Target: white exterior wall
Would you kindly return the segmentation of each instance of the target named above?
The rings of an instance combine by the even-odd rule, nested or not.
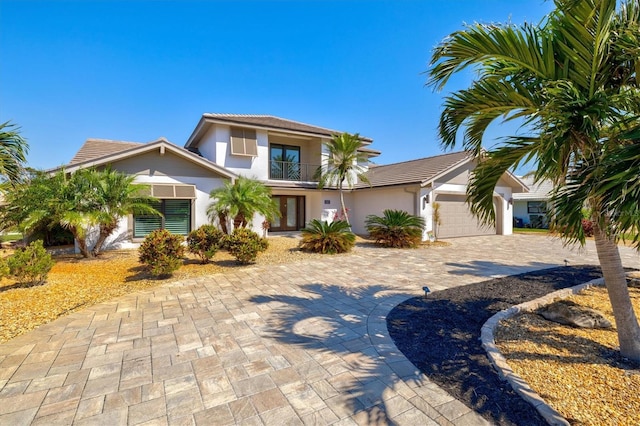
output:
[[[210,223],[209,219],[206,213],[207,208],[211,202],[209,196],[210,191],[223,185],[226,179],[221,178],[204,178],[160,176],[142,176],[138,175],[135,180],[136,183],[151,184],[190,184],[196,186],[196,198],[192,206],[192,212],[193,216],[192,229],[195,229],[201,225]],[[126,216],[119,221],[119,225],[115,232],[108,238],[103,247],[105,249],[117,249],[136,248],[140,244],[132,242],[132,236],[129,229],[129,221]],[[94,244],[98,236],[98,231],[96,228],[90,235],[87,240],[90,247]]]
[[[404,210],[414,215],[418,214],[417,209],[417,200],[419,193],[419,188],[401,187],[394,187],[392,188],[361,189],[351,193],[354,207],[350,217],[353,230],[356,234],[366,235],[367,231],[365,225],[365,220],[368,215],[375,215],[382,216],[384,209]]]
[[[496,218],[500,217],[501,221],[497,225],[496,233],[503,235],[509,235],[513,234],[513,205],[508,201],[512,199],[512,188],[497,186],[494,191],[494,195],[498,194],[498,199],[497,208],[501,210],[500,212],[496,212]]]

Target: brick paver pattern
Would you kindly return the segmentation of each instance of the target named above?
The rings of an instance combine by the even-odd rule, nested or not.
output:
[[[390,309],[407,298],[424,294],[421,286],[428,285],[432,291],[533,270],[569,264],[598,263],[592,242],[584,250],[565,248],[558,240],[545,236],[515,235],[450,239],[451,246],[412,250],[359,247],[352,254],[272,266],[240,267],[232,272],[162,285],[151,290],[135,293],[76,312],[0,345],[0,425],[193,425],[386,424],[409,425],[480,425],[489,423],[422,375],[397,349],[387,333],[385,318]],[[624,266],[638,267],[638,254],[631,248],[621,248]]]

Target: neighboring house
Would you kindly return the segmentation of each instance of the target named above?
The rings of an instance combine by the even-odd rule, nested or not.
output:
[[[532,176],[525,176],[520,178],[530,190],[527,192],[514,194],[513,199],[513,208],[514,226],[519,227],[544,228],[548,228],[549,224],[548,209],[548,205],[549,195],[553,188],[552,182],[547,180],[534,184],[534,180]]]
[[[271,232],[300,230],[312,219],[330,218],[340,209],[339,194],[335,188],[319,189],[315,174],[319,166],[326,163],[328,154],[325,143],[338,131],[266,115],[204,114],[182,148],[162,138],[149,143],[122,142],[97,139],[88,139],[65,169],[71,173],[80,168],[109,166],[116,170],[136,175],[136,182],[150,184],[152,195],[161,200],[161,207],[164,217],[134,216],[123,219],[119,230],[110,242],[112,246],[124,246],[140,241],[150,230],[161,227],[182,235],[210,221],[205,212],[210,203],[209,192],[240,175],[258,179],[271,188],[273,196],[279,204],[282,217],[271,221]],[[494,201],[497,213],[497,227],[481,227],[470,213],[465,202],[465,192],[474,161],[466,152],[460,152],[383,166],[364,165],[371,185],[359,181],[354,188],[345,192],[345,200],[355,232],[365,234],[364,220],[368,214],[381,214],[386,209],[401,209],[426,218],[425,240],[432,227],[432,207],[434,202],[439,202],[442,220],[438,236],[444,238],[468,235],[512,233],[512,209],[508,202],[514,194],[526,191],[526,186],[512,174],[506,172],[495,190]],[[371,139],[362,137],[361,150],[370,160],[381,153],[370,148]],[[263,217],[255,216],[252,222],[253,229],[261,233]]]

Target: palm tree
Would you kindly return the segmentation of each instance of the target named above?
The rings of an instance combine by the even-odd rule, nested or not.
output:
[[[19,129],[8,121],[0,124],[0,175],[4,176],[11,182],[15,182],[20,179],[23,173],[23,165],[26,161],[26,155],[28,152],[28,144],[24,138],[20,135]]]
[[[93,256],[98,256],[105,241],[117,229],[120,219],[130,214],[161,215],[151,204],[156,199],[143,195],[148,185],[134,183],[135,176],[125,174],[108,168],[100,171],[92,169],[87,169],[76,172],[79,178],[92,182],[94,188],[95,204],[93,208],[96,212],[99,229],[98,238],[91,252]]]
[[[592,209],[597,252],[614,313],[622,356],[640,361],[640,329],[630,301],[623,268],[616,242],[623,230],[637,228],[640,218],[637,214],[638,193],[627,192],[628,185],[614,168],[624,154],[628,166],[632,161],[631,146],[637,151],[637,138],[629,137],[628,130],[639,126],[640,95],[636,79],[639,70],[640,10],[638,0],[623,2],[616,10],[616,0],[556,0],[556,9],[538,25],[471,25],[450,35],[437,46],[432,57],[428,85],[441,90],[452,75],[470,67],[476,71],[478,77],[467,89],[456,91],[445,98],[439,129],[442,146],[452,149],[457,143],[461,128],[463,147],[475,154],[478,164],[471,179],[467,195],[473,212],[485,222],[494,222],[493,191],[502,173],[524,163],[535,162],[534,180],[551,179],[556,187],[551,196],[555,224],[569,242],[585,242],[579,215],[585,203]],[[501,118],[503,121],[519,120],[523,133],[505,139],[487,151],[482,149],[482,139],[487,126]],[[630,182],[637,187],[637,156]]]
[[[268,219],[280,216],[279,207],[273,199],[269,188],[257,180],[241,176],[233,182],[226,182],[224,186],[211,191],[210,196],[214,201],[209,206],[206,213],[211,217],[218,217],[222,228],[224,232],[229,233],[226,229],[226,217],[231,216],[234,220],[234,229],[241,228],[246,228],[256,213],[263,215]]]
[[[326,163],[321,166],[316,172],[316,177],[319,181],[318,188],[329,186],[337,186],[340,194],[341,210],[350,229],[351,227],[348,214],[344,200],[344,189],[345,183],[350,189],[355,183],[356,177],[365,183],[369,183],[366,173],[367,168],[361,164],[368,164],[368,155],[359,151],[362,143],[358,134],[341,133],[333,135],[332,139],[326,145],[328,152],[328,157]]]

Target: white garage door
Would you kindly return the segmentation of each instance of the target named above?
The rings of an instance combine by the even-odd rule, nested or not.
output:
[[[446,238],[466,236],[485,235],[495,235],[496,231],[495,226],[480,225],[477,219],[473,216],[465,202],[466,197],[462,195],[438,194],[436,200],[440,205],[440,210],[441,224],[438,229],[438,238]]]

